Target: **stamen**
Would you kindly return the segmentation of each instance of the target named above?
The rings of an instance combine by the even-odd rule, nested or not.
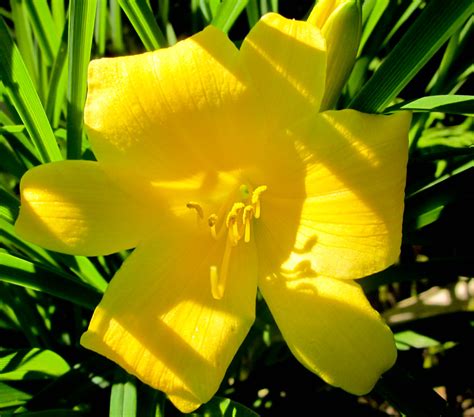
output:
[[[246,206],[244,210],[243,216],[243,220],[245,227],[244,238],[244,242],[247,243],[250,241],[250,228],[252,217],[254,213],[254,208],[251,206]]]
[[[244,209],[245,205],[241,202],[236,202],[238,203],[234,203],[226,218],[226,227],[228,228],[232,243],[235,246],[241,238],[241,233],[239,230],[239,226],[238,221],[240,213]]]
[[[228,235],[221,264],[220,272],[219,274],[217,268],[214,264],[210,267],[210,271],[211,293],[214,299],[219,300],[223,298],[225,290],[227,279],[230,262],[232,248],[233,246],[230,235]]]
[[[211,234],[213,238],[217,240],[218,238],[216,228],[216,224],[218,220],[218,216],[215,214],[211,214],[208,218],[208,224],[211,230]]]
[[[211,289],[211,293],[214,299],[221,299],[223,294],[224,293],[219,293],[219,278],[217,268],[217,266],[213,265],[211,266],[210,267],[210,277]]]
[[[190,201],[192,202],[188,202],[186,205],[187,208],[196,210],[197,213],[200,219],[203,219],[204,217],[204,213],[202,208],[200,204]]]
[[[260,204],[260,196],[263,192],[267,190],[267,186],[263,185],[258,187],[253,191],[251,201],[254,206],[255,206],[255,211],[254,216],[257,220],[260,216],[261,207]]]

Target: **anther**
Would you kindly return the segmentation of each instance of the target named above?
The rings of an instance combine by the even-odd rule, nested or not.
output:
[[[251,206],[246,206],[244,210],[243,216],[243,220],[245,229],[244,234],[244,242],[248,243],[250,240],[250,228],[252,217],[254,213],[254,208]]]
[[[187,208],[196,210],[197,213],[200,219],[203,219],[204,217],[204,213],[202,207],[198,203],[194,202],[190,201],[192,202],[188,202],[186,205]]]
[[[226,224],[227,228],[230,228],[232,224],[233,225],[237,218],[240,212],[245,206],[242,202],[236,202],[238,203],[234,203],[226,218]]]
[[[213,238],[217,240],[218,236],[217,237],[216,225],[218,220],[218,216],[215,214],[211,214],[208,218],[208,224],[211,230],[211,234]]]
[[[267,186],[263,185],[258,187],[253,191],[251,201],[255,208],[254,216],[257,220],[260,216],[260,212],[261,210],[260,203],[260,195],[267,190]]]

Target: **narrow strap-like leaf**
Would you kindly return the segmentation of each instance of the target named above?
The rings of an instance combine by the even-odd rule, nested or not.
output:
[[[36,147],[43,162],[48,162],[56,160],[61,160],[62,156],[58,146],[50,124],[27,69],[19,52],[10,35],[7,26],[0,17],[0,79],[3,83],[14,106],[30,135],[31,139]]]
[[[133,1],[129,0],[119,0],[119,4],[125,13],[148,51],[152,51],[160,48],[166,46],[166,40],[154,17],[149,5],[145,0],[137,0]]]
[[[38,44],[43,52],[44,56],[46,59],[47,64],[52,64],[54,57],[59,46],[60,38],[60,33],[58,33],[57,28],[54,22],[46,0],[36,0],[34,1],[26,1],[25,4],[28,10],[33,30],[37,38]]]
[[[399,103],[386,109],[385,112],[391,112],[397,110],[409,110],[417,112],[432,112],[434,111],[455,114],[474,114],[474,96],[460,95],[437,95],[433,96],[429,96],[406,102]]]
[[[248,0],[224,0],[220,5],[215,16],[212,21],[212,25],[217,27],[226,33],[228,32],[244,9],[247,6]]]
[[[0,280],[6,282],[47,293],[71,302],[77,305],[93,310],[100,300],[101,294],[91,287],[71,278],[67,275],[55,270],[47,268],[42,265],[36,264],[5,253],[0,253]]]
[[[137,415],[137,391],[134,379],[124,376],[125,381],[120,381],[113,384],[111,391],[109,417],[133,417]],[[122,374],[123,374],[123,371],[118,371]]]
[[[68,101],[67,136],[67,153],[68,159],[80,159],[81,153],[83,130],[83,109],[86,97],[87,71],[90,57],[97,0],[71,0],[70,4],[69,27],[68,49],[69,53],[68,70],[68,86],[67,97]]]
[[[374,113],[382,111],[399,93],[455,31],[470,15],[474,8],[472,0],[431,0],[422,13],[388,56],[372,77],[364,86],[348,107],[369,113]]]

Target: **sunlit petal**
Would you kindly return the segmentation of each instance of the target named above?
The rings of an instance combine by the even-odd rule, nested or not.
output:
[[[358,395],[366,394],[371,390],[381,374],[392,366],[396,358],[396,350],[392,334],[379,315],[370,305],[358,284],[353,281],[327,278],[321,276],[287,279],[281,276],[273,276],[260,281],[260,289],[291,351],[303,365],[320,376],[329,384],[340,387],[349,392]]]
[[[113,279],[103,299],[95,311],[88,330],[80,340],[83,345],[109,358],[151,386],[164,391],[181,411],[190,412],[214,395],[233,356],[249,330],[254,318],[256,287],[256,258],[253,243],[237,245],[232,254],[223,297],[219,299],[214,298],[210,278],[210,265],[220,265],[223,248],[207,235],[207,239],[201,235],[193,237],[173,235],[138,247],[125,263]]]
[[[91,62],[89,69],[88,96],[85,111],[85,121],[95,155],[107,170],[121,173],[128,171],[147,180],[166,182],[186,179],[200,174],[205,170],[230,170],[243,167],[245,155],[251,155],[252,135],[257,133],[255,103],[241,67],[238,50],[223,32],[211,26],[201,32],[171,47],[140,55],[102,59]]]
[[[370,115],[350,110],[323,112],[293,129],[295,143],[306,171],[304,201],[289,199],[280,206],[281,210],[272,210],[273,215],[262,220],[273,236],[295,236],[293,253],[287,252],[287,261],[282,265],[285,270],[299,269],[303,265],[312,269],[315,273],[338,278],[359,278],[384,269],[398,259],[401,241],[401,230],[407,157],[407,136],[410,119],[409,113],[400,113],[392,116]],[[291,210],[300,210],[299,215],[287,216]],[[261,248],[273,245],[262,243]],[[279,265],[274,265],[274,270],[278,270]],[[298,226],[292,221],[297,218]]]
[[[267,122],[270,126],[285,127],[295,120],[318,111],[324,92],[326,64],[325,42],[317,28],[310,23],[287,19],[275,13],[271,13],[264,16],[252,29],[244,41],[241,48],[241,57],[254,82],[254,88],[258,91],[267,116]]]
[[[135,201],[106,176],[97,162],[85,161],[62,161],[39,166],[30,170],[23,176],[20,187],[21,197],[21,205],[20,214],[15,226],[16,231],[20,237],[52,250],[71,254],[90,256],[104,255],[133,247],[137,245],[146,227],[145,211],[137,205]]]

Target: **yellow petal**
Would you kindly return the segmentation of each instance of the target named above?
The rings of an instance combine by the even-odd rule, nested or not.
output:
[[[396,350],[392,334],[379,315],[370,305],[358,284],[353,281],[332,279],[320,276],[286,280],[281,275],[261,280],[260,289],[291,351],[306,368],[316,373],[328,383],[357,395],[363,395],[370,391],[382,373],[389,369],[394,364],[396,357]]]
[[[232,252],[224,294],[221,299],[214,298],[210,277],[210,267],[218,264],[218,274],[223,250],[206,232],[206,237],[175,234],[138,247],[114,277],[101,302],[95,311],[88,330],[81,338],[82,345],[109,358],[146,383],[166,393],[174,404],[183,412],[190,412],[211,398],[217,390],[228,366],[239,346],[245,337],[254,319],[256,288],[256,264],[255,249],[252,243],[238,245]]]
[[[279,207],[275,203],[272,216],[262,217],[262,222],[276,240],[282,236],[286,241],[277,245],[294,245],[293,253],[285,253],[288,258],[282,268],[287,271],[311,268],[316,274],[338,278],[359,278],[384,269],[397,260],[401,242],[401,233],[406,172],[408,131],[411,116],[407,113],[400,113],[392,116],[370,115],[351,110],[323,112],[293,129],[294,138],[302,163],[306,167],[305,180],[305,194],[304,198],[283,201]],[[273,244],[264,242],[258,246],[269,252]],[[293,235],[295,241],[287,243]],[[277,270],[279,265],[275,264],[272,269]],[[278,261],[284,257],[281,252]]]
[[[39,166],[28,171],[23,177],[20,184],[21,200],[20,214],[15,226],[17,234],[21,237],[51,250],[77,255],[93,256],[104,255],[133,247],[138,244],[144,229],[145,217],[141,208],[137,206],[131,198],[106,176],[97,162],[87,161],[62,161]]]
[[[278,14],[271,13],[264,16],[253,28],[243,42],[241,49],[242,59],[248,70],[254,83],[254,87],[259,93],[262,104],[268,117],[268,125],[273,126],[286,127],[297,119],[318,111],[324,92],[326,64],[325,42],[317,28],[306,22],[286,19]]]
[[[203,31],[171,47],[135,56],[102,59],[91,62],[89,69],[88,94],[85,111],[85,122],[94,152],[97,158],[106,169],[120,173],[127,171],[151,180],[163,182],[192,178],[205,170],[231,170],[242,166],[242,156],[247,154],[256,127],[249,120],[257,120],[253,110],[254,101],[239,61],[238,51],[224,33],[211,26]]]

